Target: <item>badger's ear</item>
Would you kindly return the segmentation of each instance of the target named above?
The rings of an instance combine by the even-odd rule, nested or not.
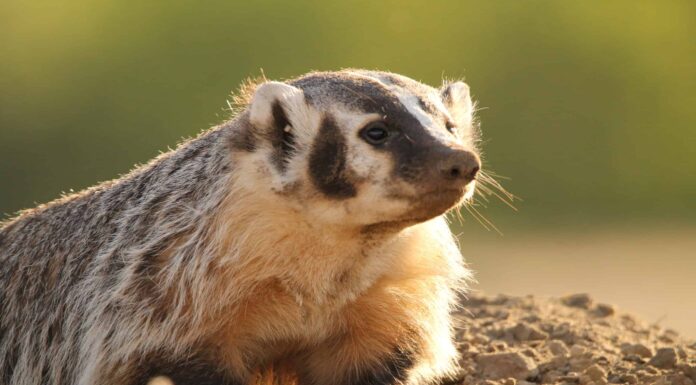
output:
[[[469,86],[461,81],[457,81],[444,84],[441,89],[441,97],[443,102],[450,112],[457,125],[462,126],[468,126],[472,123],[474,106],[470,94]]]
[[[255,91],[249,107],[250,111],[250,121],[255,127],[263,129],[273,128],[286,129],[286,126],[291,125],[291,119],[289,115],[295,110],[299,103],[304,103],[304,96],[302,90],[284,83],[271,81],[261,84]]]
[[[278,82],[267,82],[257,87],[249,107],[250,113],[250,123],[262,137],[268,139],[273,149],[272,160],[280,174],[285,172],[291,158],[296,150],[296,125],[303,126],[302,122],[298,122],[305,114],[306,104],[302,90],[287,84]]]

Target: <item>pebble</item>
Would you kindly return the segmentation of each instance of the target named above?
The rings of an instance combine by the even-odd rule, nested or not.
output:
[[[589,308],[592,302],[591,298],[588,294],[582,293],[580,294],[575,294],[566,296],[561,299],[562,303],[570,307],[574,307],[586,309],[590,309]]]
[[[577,373],[573,372],[569,372],[564,376],[559,377],[559,380],[562,381],[574,383],[578,383],[580,380],[580,375]]]
[[[509,318],[510,314],[510,312],[505,310],[499,310],[495,313],[494,317],[500,320],[505,320]]]
[[[593,364],[592,358],[590,357],[579,357],[575,358],[571,358],[569,361],[570,368],[573,370],[580,371],[584,370]]]
[[[555,324],[553,328],[552,335],[553,337],[558,338],[566,336],[570,331],[570,324],[566,322],[556,325]]]
[[[595,316],[602,317],[606,317],[611,316],[615,314],[615,310],[614,306],[606,304],[601,303],[596,305],[596,306],[592,312]]]
[[[682,374],[672,374],[668,376],[668,380],[670,385],[694,385],[694,382],[689,378]]]
[[[683,365],[681,368],[682,372],[694,382],[696,382],[696,364],[692,365]]]
[[[503,351],[507,350],[508,346],[504,341],[497,341],[492,344],[492,346],[495,351]]]
[[[659,368],[665,369],[669,369],[674,368],[678,361],[677,353],[675,349],[670,347],[658,349],[655,355],[648,363],[653,366]]]
[[[590,366],[586,369],[584,373],[588,376],[594,381],[596,382],[601,381],[605,381],[606,383],[607,374],[605,370],[600,366],[596,364]]]
[[[570,352],[565,343],[559,340],[553,340],[548,343],[549,350],[556,356],[565,356],[569,354],[569,352]]]
[[[515,339],[519,341],[540,340],[544,340],[548,338],[548,334],[541,331],[535,327],[528,325],[524,323],[519,323],[510,330]]]
[[[632,374],[624,374],[619,377],[619,378],[622,383],[633,384],[637,384],[638,382],[638,378],[636,375]]]
[[[587,350],[583,347],[579,345],[573,345],[570,350],[570,355],[574,357],[580,356],[584,354],[586,351]]]
[[[518,352],[508,352],[506,353],[496,353],[480,354],[477,358],[477,362],[481,371],[486,378],[497,380],[500,379],[513,378],[521,380],[537,374],[538,372],[536,365],[532,359],[523,355]]]
[[[678,346],[677,351],[679,358],[683,359],[687,359],[688,356],[686,352],[685,348],[681,347],[679,347]]]
[[[639,343],[637,344],[632,344],[626,343],[622,344],[620,348],[623,355],[627,356],[632,355],[636,355],[645,358],[650,358],[653,354],[651,349],[644,345]]]
[[[551,383],[555,384],[564,374],[561,371],[553,369],[554,370],[550,370],[543,375],[542,383]]]

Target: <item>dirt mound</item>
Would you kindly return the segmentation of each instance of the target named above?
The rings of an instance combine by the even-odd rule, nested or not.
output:
[[[629,384],[680,385],[696,385],[696,343],[681,338],[675,331],[642,322],[631,315],[617,314],[613,306],[594,302],[588,295],[579,294],[557,299],[542,299],[531,297],[512,297],[506,296],[490,297],[474,295],[464,301],[463,308],[457,316],[461,327],[457,334],[461,354],[462,380],[453,384],[480,385],[530,385],[534,384],[583,385]]]

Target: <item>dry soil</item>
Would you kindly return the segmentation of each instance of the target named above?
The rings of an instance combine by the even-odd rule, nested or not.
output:
[[[673,385],[696,385],[696,343],[683,339],[674,331],[645,323],[628,314],[619,314],[613,306],[596,302],[586,294],[578,294],[558,299],[541,299],[530,296],[524,297],[474,295],[465,300],[458,314],[457,338],[461,354],[461,379],[452,384],[481,385],[530,385],[534,384],[575,385],[636,384]]]

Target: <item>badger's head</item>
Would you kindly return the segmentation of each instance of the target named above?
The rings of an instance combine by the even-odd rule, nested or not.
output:
[[[330,226],[362,227],[382,224],[403,227],[438,216],[472,196],[478,171],[481,165],[475,144],[478,134],[473,121],[473,105],[467,85],[462,82],[450,82],[436,89],[402,76],[384,72],[347,70],[338,72],[313,73],[285,83],[275,82],[262,83],[255,89],[247,110],[248,124],[232,139],[237,165],[245,170],[244,183],[259,194],[290,202],[292,207],[313,222]]]

